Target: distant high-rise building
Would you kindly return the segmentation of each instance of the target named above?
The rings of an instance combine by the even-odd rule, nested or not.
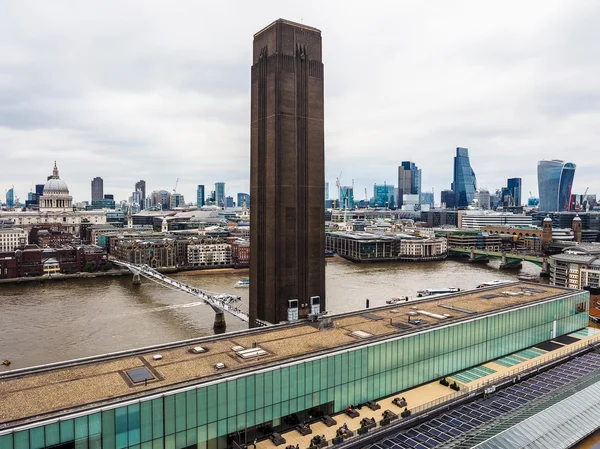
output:
[[[513,201],[513,206],[521,206],[521,202],[522,178],[509,178],[507,181],[507,187],[509,194]]]
[[[170,209],[174,209],[182,207],[185,205],[184,196],[183,194],[177,193],[172,193],[170,196]]]
[[[197,194],[196,198],[197,204],[197,208],[200,209],[205,203],[205,186],[203,185],[198,185],[197,188]]]
[[[485,188],[481,188],[475,191],[475,199],[477,202],[478,207],[483,210],[489,210],[490,208],[490,195],[489,191]]]
[[[329,200],[329,184],[327,181],[325,184],[325,201]]]
[[[171,195],[168,191],[164,190],[158,191],[153,191],[151,195],[153,205],[158,207],[163,210],[169,210],[171,203]]]
[[[454,158],[454,174],[452,188],[455,194],[456,207],[465,207],[469,206],[475,197],[476,185],[477,183],[475,173],[471,167],[467,148],[458,147],[456,150],[456,155]]]
[[[139,196],[141,200],[139,201],[140,207],[141,210],[145,209],[145,201],[144,201],[146,197],[146,184],[145,180],[141,180],[135,183],[135,192],[139,192]]]
[[[353,186],[340,186],[340,195],[338,209],[354,209],[354,203]]]
[[[215,204],[219,207],[225,207],[225,183],[223,182],[218,182],[216,183],[215,184]]]
[[[418,168],[414,162],[404,160],[398,168],[398,189],[396,205],[401,208],[403,204],[403,195],[421,195],[421,169]]]
[[[394,186],[385,183],[382,185],[374,184],[374,191],[373,195],[375,204],[375,206],[382,207],[395,208],[394,193]]]
[[[103,179],[100,177],[95,177],[91,182],[91,202],[103,200],[104,193],[103,190]]]
[[[251,326],[256,326],[256,319],[276,323],[285,320],[292,321],[325,310],[325,296],[324,173],[324,93],[321,33],[315,28],[279,19],[253,36],[253,65],[251,71],[251,189],[252,209],[249,313]]]
[[[565,211],[569,210],[571,192],[576,166],[574,163],[566,162],[559,160],[543,160],[538,162],[538,173],[539,207],[539,211],[550,212]]]
[[[444,208],[452,209],[456,207],[456,199],[455,192],[452,190],[444,190],[442,191],[441,192],[441,200],[442,208],[446,207]]]
[[[225,208],[230,208],[234,207],[234,198],[230,196],[226,196],[225,198],[224,205],[225,203]]]
[[[433,192],[422,192],[421,195],[421,204],[425,204],[430,206],[432,209],[434,206],[434,196]]]
[[[14,187],[11,188],[6,191],[6,203],[7,209],[12,209],[16,206],[15,205]]]
[[[250,195],[246,193],[238,193],[237,196],[237,207],[243,207],[245,201],[247,209],[248,208],[250,208]]]

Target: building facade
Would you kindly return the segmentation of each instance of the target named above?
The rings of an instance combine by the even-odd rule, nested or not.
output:
[[[287,319],[291,308],[301,318],[316,310],[325,310],[324,209],[324,98],[321,34],[316,28],[279,19],[254,35],[251,78],[251,197],[253,202],[251,231],[250,318],[251,326],[258,319],[274,323]]]
[[[6,191],[6,206],[8,210],[14,209],[15,207],[15,202],[14,187],[12,187]]]
[[[215,204],[220,208],[226,207],[225,206],[225,183],[223,182],[219,182],[215,183]]]
[[[445,238],[420,237],[404,234],[377,234],[365,232],[327,232],[326,237],[326,250],[335,252],[343,258],[356,262],[412,261],[421,261],[440,260],[447,257],[447,242]]]
[[[0,252],[10,252],[14,251],[17,247],[28,243],[28,233],[24,229],[18,228],[0,228]]]
[[[398,188],[396,204],[399,209],[403,206],[403,195],[407,194],[410,195],[421,195],[421,171],[414,162],[404,160],[398,168]]]
[[[489,191],[485,188],[481,188],[475,191],[475,200],[477,203],[477,207],[480,209],[485,210],[489,210],[490,208],[490,195]]]
[[[188,265],[201,267],[228,266],[232,266],[232,256],[231,245],[227,243],[218,243],[214,244],[187,245],[187,261]]]
[[[577,289],[582,289],[585,287],[600,288],[600,245],[586,244],[571,247],[564,249],[562,253],[551,256],[552,262],[550,269],[550,281],[552,285]]]
[[[196,198],[197,208],[199,209],[205,205],[205,186],[203,185],[198,185],[197,187]]]
[[[521,214],[515,214],[489,211],[485,212],[475,211],[458,211],[458,228],[476,229],[480,229],[485,226],[517,226],[532,227],[532,216]]]
[[[146,184],[145,180],[141,180],[135,183],[135,192],[137,192],[140,199],[139,204],[140,210],[141,210],[145,209],[146,189]]]
[[[395,208],[394,189],[395,189],[393,185],[388,185],[385,183],[382,185],[374,184],[373,193],[374,203],[375,207],[386,207],[391,209]]]
[[[91,202],[103,200],[104,199],[103,182],[103,178],[99,177],[95,177],[91,182]]]
[[[238,193],[237,196],[237,207],[245,207],[249,209],[250,207],[250,195],[246,193]]]
[[[314,422],[317,416],[338,414],[351,404],[362,404],[402,392],[411,388],[519,351],[548,340],[577,331],[587,326],[589,293],[544,286],[544,293],[536,293],[540,286],[517,284],[472,293],[481,313],[455,307],[444,319],[428,318],[433,324],[422,327],[394,328],[386,323],[391,319],[398,321],[399,315],[389,313],[393,307],[372,309],[379,321],[371,321],[362,339],[347,332],[348,319],[358,319],[358,314],[335,317],[332,329],[317,330],[309,324],[283,326],[263,332],[259,341],[251,330],[233,334],[238,347],[259,349],[266,353],[263,360],[244,359],[240,349],[232,350],[232,335],[194,340],[188,347],[162,348],[163,362],[152,360],[153,349],[140,350],[114,361],[89,360],[76,369],[89,375],[73,379],[72,367],[56,366],[45,372],[22,373],[22,378],[6,379],[8,393],[0,405],[10,421],[0,425],[0,447],[7,449],[81,448],[96,449],[224,449],[247,446],[266,439],[274,433],[293,429],[297,422]],[[446,298],[413,302],[401,309],[404,321],[411,304],[439,313],[434,307],[465,298],[451,294]],[[40,384],[32,391],[14,391],[22,382],[39,376]],[[67,390],[67,381],[70,388],[79,387],[77,396],[69,391],[57,398],[43,397],[56,389]],[[129,377],[132,368],[145,368],[145,381]],[[319,349],[307,352],[304,345],[298,345],[299,336]],[[191,346],[209,349],[203,353],[191,353]],[[25,407],[17,407],[23,397],[30,399]],[[109,384],[110,392],[98,384],[100,380]],[[219,361],[225,361],[220,372],[214,366]],[[510,290],[517,298],[501,293]],[[334,343],[341,337],[346,345]],[[490,300],[482,297],[494,293]]]
[[[507,181],[507,193],[509,200],[503,205],[508,206],[521,206],[522,178],[509,178]],[[503,204],[505,200],[503,197]]]
[[[466,207],[470,205],[474,198],[477,185],[475,173],[471,167],[467,148],[458,147],[456,150],[456,155],[454,158],[454,176],[451,190],[455,192],[456,207]]]
[[[539,204],[539,210],[545,212],[553,212],[568,211],[570,206],[572,185],[575,173],[576,165],[572,163],[559,160],[544,160],[538,162],[538,174]]]
[[[339,199],[337,207],[339,209],[354,209],[355,205],[353,187],[351,186],[340,186],[339,193],[340,198]]]
[[[456,196],[454,191],[452,190],[444,190],[442,191],[441,192],[441,204],[442,208],[454,209],[456,206]]]

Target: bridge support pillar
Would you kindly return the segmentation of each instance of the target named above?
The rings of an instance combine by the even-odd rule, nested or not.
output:
[[[215,312],[215,316],[213,328],[216,334],[217,333],[221,333],[225,331],[226,327],[226,323],[224,313],[223,311],[218,311],[220,312]]]
[[[549,268],[548,259],[545,257],[544,256],[542,263],[542,269],[540,273],[540,277],[548,277],[550,276],[550,272]]]
[[[503,251],[502,254],[501,258],[501,262],[499,266],[500,269],[516,269],[521,268],[522,264],[520,260],[515,259],[509,260],[507,257],[506,252]]]
[[[141,279],[140,274],[133,274],[132,284],[135,285],[140,285],[141,283]]]

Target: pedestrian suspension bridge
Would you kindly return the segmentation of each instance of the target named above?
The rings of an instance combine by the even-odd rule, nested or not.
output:
[[[249,322],[249,314],[231,304],[219,295],[214,294],[186,284],[164,275],[147,265],[139,265],[117,260],[112,260],[112,264],[126,268],[134,275],[134,283],[139,284],[141,276],[163,286],[174,290],[183,292],[201,300],[206,304],[210,305],[215,312],[214,329],[219,330],[225,329],[226,325],[224,314],[225,311],[245,322]],[[264,326],[270,324],[257,319],[255,324]]]

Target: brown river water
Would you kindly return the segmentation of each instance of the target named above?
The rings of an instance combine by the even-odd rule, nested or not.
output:
[[[210,307],[183,293],[171,290],[144,279],[139,287],[132,284],[130,276],[22,284],[0,284],[0,360],[8,359],[12,362],[10,369],[14,369],[198,337],[212,334],[214,314]],[[498,262],[493,261],[488,265],[476,265],[461,261],[450,260],[438,262],[406,264],[355,264],[336,257],[327,261],[326,276],[328,311],[336,313],[365,308],[365,299],[369,298],[371,307],[384,305],[386,300],[399,296],[414,297],[419,289],[457,287],[464,289],[472,289],[482,282],[498,279],[517,279],[518,273],[537,274],[540,269],[526,262],[520,271],[498,271]],[[236,294],[242,297],[240,308],[248,310],[248,288],[234,288],[237,281],[248,277],[248,270],[224,271],[208,271],[186,272],[171,275],[178,280],[211,292]],[[247,324],[226,314],[227,331],[245,329]],[[0,364],[0,371],[8,369]]]

